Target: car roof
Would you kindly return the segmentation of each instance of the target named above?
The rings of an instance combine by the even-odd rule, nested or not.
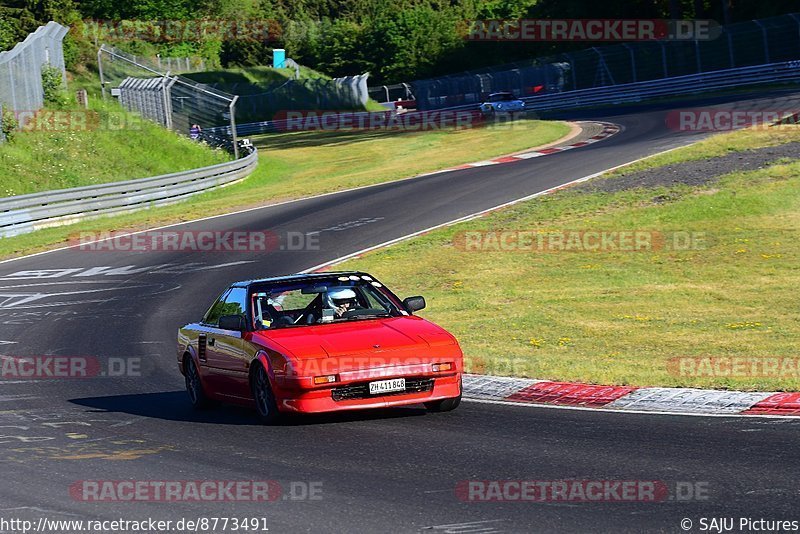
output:
[[[286,282],[296,282],[309,281],[331,277],[333,276],[366,275],[368,274],[360,271],[327,271],[316,273],[300,273],[276,277],[263,278],[240,281],[231,284],[231,287],[247,287],[254,284],[261,283]]]
[[[489,96],[504,95],[512,95],[513,97],[513,93],[509,91],[504,91],[500,92],[490,93]]]

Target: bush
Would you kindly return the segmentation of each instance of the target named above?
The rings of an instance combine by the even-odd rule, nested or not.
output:
[[[62,107],[68,103],[68,99],[66,93],[66,89],[63,82],[62,71],[59,69],[50,65],[44,65],[41,72],[42,84],[44,95],[44,100],[46,105],[57,107]]]
[[[19,30],[18,25],[9,20],[4,14],[0,14],[0,51],[9,50],[14,47],[18,40],[19,34]]]
[[[18,126],[18,122],[14,113],[7,106],[3,105],[0,108],[0,124],[1,122],[0,130],[8,142],[12,141],[16,133]]]

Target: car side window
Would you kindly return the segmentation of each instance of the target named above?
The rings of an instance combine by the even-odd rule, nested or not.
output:
[[[213,326],[217,326],[218,324],[219,317],[224,314],[223,311],[226,298],[230,292],[230,289],[226,289],[222,294],[212,305],[206,313],[201,322],[206,325]]]
[[[246,288],[236,287],[231,289],[227,296],[225,297],[221,315],[244,315],[246,310],[247,292]]]

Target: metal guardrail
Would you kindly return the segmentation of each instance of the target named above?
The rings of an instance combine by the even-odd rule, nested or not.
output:
[[[793,82],[800,82],[800,60],[790,61],[667,78],[657,80],[564,92],[523,98],[527,109],[541,111],[562,110],[580,108],[591,106],[638,102],[655,98],[711,92],[751,85]]]
[[[241,159],[197,169],[147,178],[15,196],[0,199],[0,236],[9,237],[49,227],[67,224],[104,215],[138,210],[177,202],[190,196],[238,181],[252,173],[259,161],[256,148],[247,146],[248,154]]]
[[[547,94],[522,98],[526,102],[526,110],[541,111],[567,110],[586,107],[638,102],[656,98],[705,93],[750,85],[760,85],[774,83],[800,82],[800,60],[714,71],[698,74],[666,78],[656,80]],[[237,134],[245,136],[283,132],[287,131],[286,120],[276,120],[241,124],[237,126]],[[478,103],[436,109],[426,112],[407,112],[411,113],[433,113],[448,111],[477,109]],[[226,132],[226,127],[208,129],[223,136]],[[369,112],[346,112],[350,115],[363,113],[368,116]]]

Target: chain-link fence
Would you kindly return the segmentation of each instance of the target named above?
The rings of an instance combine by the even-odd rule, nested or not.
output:
[[[161,69],[157,60],[131,55],[103,44],[98,52],[98,63],[104,99],[109,94],[119,97],[121,103],[126,109],[137,112],[146,118],[181,133],[202,139],[212,145],[227,148],[238,157],[238,145],[236,137],[235,112],[238,97]],[[223,135],[208,133],[212,131],[229,132]],[[225,129],[211,129],[225,125]]]
[[[340,81],[317,78],[297,80],[290,79],[276,88],[264,93],[245,95],[240,96],[237,106],[236,120],[240,123],[261,121],[270,119],[281,112],[300,110],[332,110],[336,111],[353,110],[363,110],[365,103],[363,97],[367,96],[366,84],[362,91],[358,86]]]
[[[368,74],[332,79],[317,78],[291,79],[276,83],[262,92],[251,94],[240,94],[236,109],[236,121],[241,124],[268,120],[287,111],[307,110],[354,111],[365,109],[369,96],[367,85]],[[235,85],[228,90],[236,91]],[[299,65],[295,71],[299,74]],[[246,89],[252,90],[252,86]]]
[[[368,88],[370,98],[381,103],[388,103],[400,100],[412,100],[414,96],[410,85],[406,83],[402,83],[393,85],[374,86]]]
[[[44,104],[44,93],[42,83],[42,68],[49,65],[60,70],[65,82],[66,78],[62,42],[69,29],[55,22],[50,22],[46,25],[40,27],[10,51],[0,52],[0,105],[11,111],[18,112],[27,112],[39,110]],[[0,141],[3,140],[2,128],[0,128]],[[0,127],[2,119],[0,115]]]
[[[195,57],[166,57],[156,56],[154,60],[158,70],[171,72],[173,74],[192,72],[201,72],[206,70],[206,62],[203,58]]]
[[[794,60],[800,58],[800,14],[789,14],[781,16],[724,26],[720,36],[712,40],[665,40],[632,42],[586,49],[581,51],[477,70],[439,78],[417,81],[412,84],[419,109],[429,109],[478,102],[489,93],[500,91],[511,91],[523,96],[618,85],[748,66]]]

